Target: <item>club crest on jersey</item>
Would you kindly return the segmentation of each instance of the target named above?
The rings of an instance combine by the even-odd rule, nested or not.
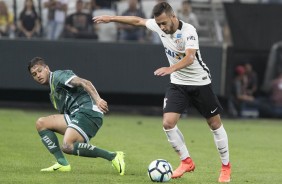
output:
[[[179,38],[181,39],[176,39],[175,41],[177,49],[183,51],[185,48],[185,42],[183,38]]]

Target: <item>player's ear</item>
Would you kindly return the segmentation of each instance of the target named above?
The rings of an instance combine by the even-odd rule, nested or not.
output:
[[[49,66],[47,65],[45,66],[46,70],[50,71]]]
[[[171,18],[176,18],[176,14],[174,12],[170,12],[169,15]]]

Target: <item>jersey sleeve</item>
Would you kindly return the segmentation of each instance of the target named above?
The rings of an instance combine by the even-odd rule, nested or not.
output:
[[[56,72],[54,78],[55,76],[54,80],[55,80],[57,84],[63,85],[73,88],[73,87],[69,82],[75,77],[77,76],[72,72],[74,71],[68,70],[64,70],[62,71],[58,71]]]
[[[160,28],[159,27],[155,21],[154,19],[147,19],[146,24],[147,29],[148,29],[155,32],[159,32]]]
[[[190,27],[189,30],[186,31],[184,35],[185,36],[184,38],[186,39],[185,50],[188,49],[194,49],[198,50],[199,48],[199,44],[198,35],[195,28],[194,27]]]

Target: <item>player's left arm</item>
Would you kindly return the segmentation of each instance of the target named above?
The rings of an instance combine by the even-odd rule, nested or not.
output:
[[[163,76],[168,75],[172,73],[188,66],[194,63],[195,55],[197,51],[196,49],[186,49],[185,52],[186,55],[177,63],[168,67],[163,67],[158,69],[153,73],[158,76]]]
[[[107,102],[100,97],[96,89],[92,83],[91,81],[75,76],[74,79],[73,77],[69,83],[71,86],[78,87],[80,86],[84,88],[86,92],[91,95],[91,97],[95,100],[98,107],[101,111],[105,113],[108,112],[108,107]]]

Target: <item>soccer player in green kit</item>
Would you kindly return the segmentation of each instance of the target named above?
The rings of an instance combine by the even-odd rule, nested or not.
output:
[[[42,85],[50,85],[50,99],[55,109],[56,109],[61,113],[39,118],[36,122],[36,128],[45,147],[55,156],[57,163],[47,168],[41,169],[41,171],[70,171],[71,167],[63,154],[63,153],[94,158],[99,157],[111,161],[114,168],[118,171],[120,175],[124,175],[125,171],[124,153],[120,151],[112,152],[99,148],[89,143],[90,139],[94,137],[103,124],[103,113],[108,112],[108,107],[107,102],[100,97],[97,91],[90,81],[77,76],[70,70],[64,70],[50,71],[43,58],[35,57],[28,64],[28,70],[35,81]],[[58,140],[55,132],[64,135],[62,147],[60,148]]]

